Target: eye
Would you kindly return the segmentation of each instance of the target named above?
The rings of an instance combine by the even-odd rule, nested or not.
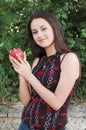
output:
[[[48,28],[45,27],[41,29],[43,30],[41,31],[44,31]]]
[[[33,31],[32,34],[36,34],[37,32],[38,31]]]

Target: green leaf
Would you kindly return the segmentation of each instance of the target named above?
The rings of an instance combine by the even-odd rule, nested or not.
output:
[[[4,55],[1,51],[0,54],[0,60],[4,60]]]
[[[82,37],[86,38],[86,29],[82,29],[81,32]]]

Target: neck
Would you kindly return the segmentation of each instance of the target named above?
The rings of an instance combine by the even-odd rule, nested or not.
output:
[[[56,52],[56,50],[54,46],[54,45],[47,48],[45,48],[46,54],[47,58],[48,57],[55,54]]]

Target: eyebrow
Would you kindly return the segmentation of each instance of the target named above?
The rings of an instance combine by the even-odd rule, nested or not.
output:
[[[38,29],[32,29],[32,31],[36,31]],[[39,27],[42,28],[46,25],[42,25],[42,26]]]

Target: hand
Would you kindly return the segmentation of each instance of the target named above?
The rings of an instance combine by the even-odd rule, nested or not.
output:
[[[9,55],[10,62],[11,62],[15,71],[21,75],[27,80],[27,78],[30,72],[31,73],[32,73],[30,64],[28,63],[26,59],[26,55],[24,51],[24,60],[18,55],[17,54],[18,58],[19,61],[18,61]]]

